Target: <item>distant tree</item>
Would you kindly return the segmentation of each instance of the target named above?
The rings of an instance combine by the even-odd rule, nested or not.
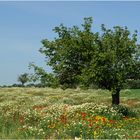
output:
[[[58,81],[56,76],[55,78],[55,75],[51,73],[47,73],[43,68],[39,67],[32,63],[31,62],[29,66],[30,70],[32,67],[34,70],[34,74],[31,75],[31,82],[32,80],[35,84],[37,81],[37,85],[41,86],[42,87],[58,87]]]
[[[18,82],[20,82],[23,87],[25,84],[26,83],[29,81],[29,74],[25,73],[23,75],[22,73],[19,77],[18,75],[18,80],[17,78]]]
[[[135,32],[132,36],[131,38],[130,33],[130,32],[127,28],[127,27],[123,28],[118,26],[115,26],[113,30],[109,29],[106,29],[104,25],[102,25],[102,32],[103,32],[98,41],[97,46],[96,52],[93,56],[92,60],[90,61],[90,65],[89,67],[84,69],[83,73],[84,81],[86,78],[86,82],[90,82],[94,81],[98,86],[109,90],[112,91],[112,104],[118,105],[120,102],[120,91],[123,87],[124,84],[131,74],[135,75],[136,74],[140,73],[138,65],[139,59],[136,59],[140,57],[140,55],[137,56],[137,58],[135,56],[139,49],[139,45],[136,44],[137,40],[137,32]],[[138,70],[139,71],[134,71],[134,70]]]

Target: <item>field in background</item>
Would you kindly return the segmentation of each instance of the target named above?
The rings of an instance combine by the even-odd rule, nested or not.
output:
[[[90,90],[73,89],[61,90],[63,89],[41,88],[1,88],[0,91],[0,103],[14,103],[15,101],[20,103],[23,99],[24,100],[28,103],[25,105],[30,106],[35,104],[36,105],[41,105],[46,106],[56,104],[60,104],[62,103],[72,105],[79,105],[84,103],[88,103],[92,102],[97,104],[101,104],[102,103],[106,105],[111,105],[111,94],[109,91],[105,90],[97,89],[99,90],[88,89]],[[122,90],[120,96],[121,103],[120,104],[129,106],[138,110],[140,109],[140,89],[125,89],[127,90]]]
[[[125,108],[121,109],[124,113],[123,115],[116,109],[115,111],[111,106],[111,92],[104,90],[97,89],[99,90],[88,89],[90,90],[73,89],[61,90],[63,89],[40,88],[0,88],[0,109],[1,113],[0,118],[0,138],[39,138],[43,139],[62,138],[66,139],[67,138],[71,139],[75,138],[136,138],[140,138],[140,89],[130,90],[126,89],[121,91],[121,105],[128,107],[134,111],[125,110]],[[122,116],[129,111],[130,117]]]

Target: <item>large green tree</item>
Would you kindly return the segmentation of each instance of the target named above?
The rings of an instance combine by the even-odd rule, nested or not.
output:
[[[53,31],[57,34],[57,37],[50,41],[47,39],[42,40],[43,47],[39,51],[46,56],[47,61],[47,65],[51,66],[54,74],[58,80],[59,84],[68,87],[75,87],[80,84],[83,84],[87,86],[91,84],[95,84],[102,88],[109,89],[112,93],[112,104],[119,104],[120,100],[120,90],[122,89],[125,82],[128,78],[130,78],[136,74],[139,75],[139,67],[138,67],[140,60],[139,50],[139,46],[137,43],[137,32],[131,35],[129,30],[125,27],[116,26],[111,29],[107,29],[103,24],[101,27],[102,32],[100,35],[98,32],[94,33],[92,31],[92,18],[84,18],[84,23],[82,24],[82,28],[75,26],[71,28],[67,28],[62,23],[59,27],[55,27]]]
[[[140,73],[138,66],[139,62],[139,57],[140,57],[137,53],[139,49],[139,45],[136,44],[137,40],[137,32],[136,32],[131,36],[130,32],[127,28],[127,27],[123,28],[118,26],[116,26],[111,30],[112,29],[107,29],[103,24],[102,26],[102,34],[101,34],[97,43],[98,45],[96,52],[94,55],[89,67],[83,70],[83,75],[82,75],[87,81],[88,82],[94,81],[98,86],[109,90],[112,92],[112,104],[114,104],[118,105],[120,102],[120,91],[123,87],[124,84],[129,77],[131,75],[135,76],[133,75]]]

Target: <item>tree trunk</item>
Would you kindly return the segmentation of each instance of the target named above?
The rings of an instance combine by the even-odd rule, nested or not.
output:
[[[24,87],[24,83],[22,81],[22,87]]]
[[[120,101],[120,90],[119,89],[115,90],[112,94],[112,105],[119,105]]]

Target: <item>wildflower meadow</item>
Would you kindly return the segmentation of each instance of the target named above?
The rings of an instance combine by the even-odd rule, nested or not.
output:
[[[42,88],[1,88],[0,91],[0,138],[3,139],[13,138],[28,139],[131,139],[140,138],[140,108],[139,90],[123,90],[121,94],[121,103],[119,107],[115,107],[111,106],[110,92],[105,90],[92,90],[70,89],[64,90],[60,89]]]

